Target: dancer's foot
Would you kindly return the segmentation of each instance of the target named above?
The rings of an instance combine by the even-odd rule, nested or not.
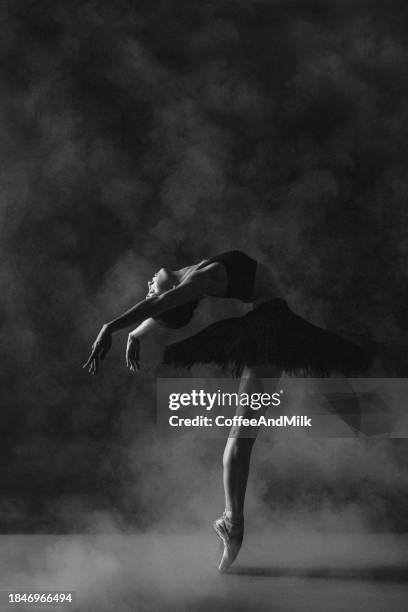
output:
[[[242,518],[238,519],[238,520],[228,517],[225,511],[222,516],[214,521],[213,526],[216,533],[221,540],[222,545],[220,557],[217,561],[218,570],[222,573],[226,572],[236,558],[242,545],[244,527]]]

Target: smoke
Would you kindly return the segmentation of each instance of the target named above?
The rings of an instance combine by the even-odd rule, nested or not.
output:
[[[124,612],[132,610],[193,610],[197,612],[211,608],[217,611],[234,610],[270,610],[272,597],[274,608],[283,612],[294,610],[324,610],[328,600],[334,612],[367,606],[378,612],[391,605],[394,610],[403,610],[406,599],[406,586],[400,583],[406,576],[406,542],[389,535],[347,537],[274,533],[269,530],[259,538],[247,537],[241,556],[244,561],[230,576],[219,576],[213,566],[213,538],[204,532],[187,535],[148,534],[89,536],[2,536],[2,559],[6,564],[1,579],[2,589],[30,592],[75,591],[77,609],[86,612],[98,609],[103,612],[118,609]]]
[[[2,329],[3,453],[1,518],[3,531],[98,531],[159,527],[163,530],[200,528],[222,509],[221,441],[162,440],[155,427],[155,377],[170,373],[159,365],[163,342],[173,338],[162,331],[142,346],[143,373],[136,378],[124,369],[124,334],[119,336],[98,377],[90,380],[80,367],[101,324],[145,296],[147,280],[160,265],[182,266],[230,248],[240,248],[274,267],[296,312],[377,349],[376,375],[405,375],[407,249],[405,196],[407,180],[404,164],[407,137],[405,5],[401,4],[274,3],[123,2],[75,2],[9,3],[1,22],[0,178]],[[406,447],[403,441],[305,441],[296,445],[258,441],[247,502],[259,526],[274,522],[287,527],[346,529],[406,529]],[[200,307],[196,322],[182,333],[188,334],[214,319],[239,310],[208,301]]]

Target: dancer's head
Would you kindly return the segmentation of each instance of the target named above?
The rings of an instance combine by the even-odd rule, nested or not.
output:
[[[166,268],[161,268],[153,275],[152,279],[148,282],[148,286],[149,290],[146,297],[151,297],[160,295],[178,285],[178,278],[176,274],[172,271]]]
[[[170,328],[180,328],[188,324],[192,318],[199,300],[194,300],[162,313],[154,319],[161,324]],[[160,268],[148,283],[149,290],[146,297],[152,297],[160,295],[176,287],[180,281],[179,276],[173,271],[166,268]]]

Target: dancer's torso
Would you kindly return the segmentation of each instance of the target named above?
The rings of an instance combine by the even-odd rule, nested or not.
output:
[[[273,272],[265,265],[253,259],[241,251],[235,250],[221,253],[192,267],[195,270],[201,269],[213,263],[219,263],[223,265],[226,271],[227,279],[227,284],[226,293],[223,297],[235,298],[245,302],[251,302],[258,305],[267,300],[278,297],[282,297],[277,280]]]

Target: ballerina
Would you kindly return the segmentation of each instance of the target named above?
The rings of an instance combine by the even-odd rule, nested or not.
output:
[[[158,324],[177,329],[189,323],[200,300],[206,297],[233,298],[252,305],[252,309],[243,316],[219,320],[194,335],[165,347],[162,363],[190,369],[194,364],[212,363],[230,368],[232,375],[240,377],[239,393],[252,393],[259,390],[260,378],[279,378],[283,372],[293,375],[329,376],[335,372],[345,376],[367,369],[370,362],[368,355],[357,345],[330,331],[320,328],[295,314],[286,303],[273,270],[239,250],[222,253],[199,263],[176,270],[161,268],[148,284],[149,290],[146,298],[118,317],[103,325],[92,347],[92,351],[84,366],[92,375],[97,373],[100,360],[104,359],[111,346],[113,333],[126,327],[138,325],[128,336],[125,361],[132,372],[140,369],[140,338]],[[244,529],[244,502],[252,449],[258,432],[241,426],[231,428],[223,456],[223,479],[225,498],[225,509],[221,517],[215,520],[213,526],[222,543],[222,552],[218,565],[219,572],[226,572],[237,556],[242,545]],[[238,406],[236,414],[250,418],[250,407]],[[257,411],[258,415],[265,412],[264,408]]]

